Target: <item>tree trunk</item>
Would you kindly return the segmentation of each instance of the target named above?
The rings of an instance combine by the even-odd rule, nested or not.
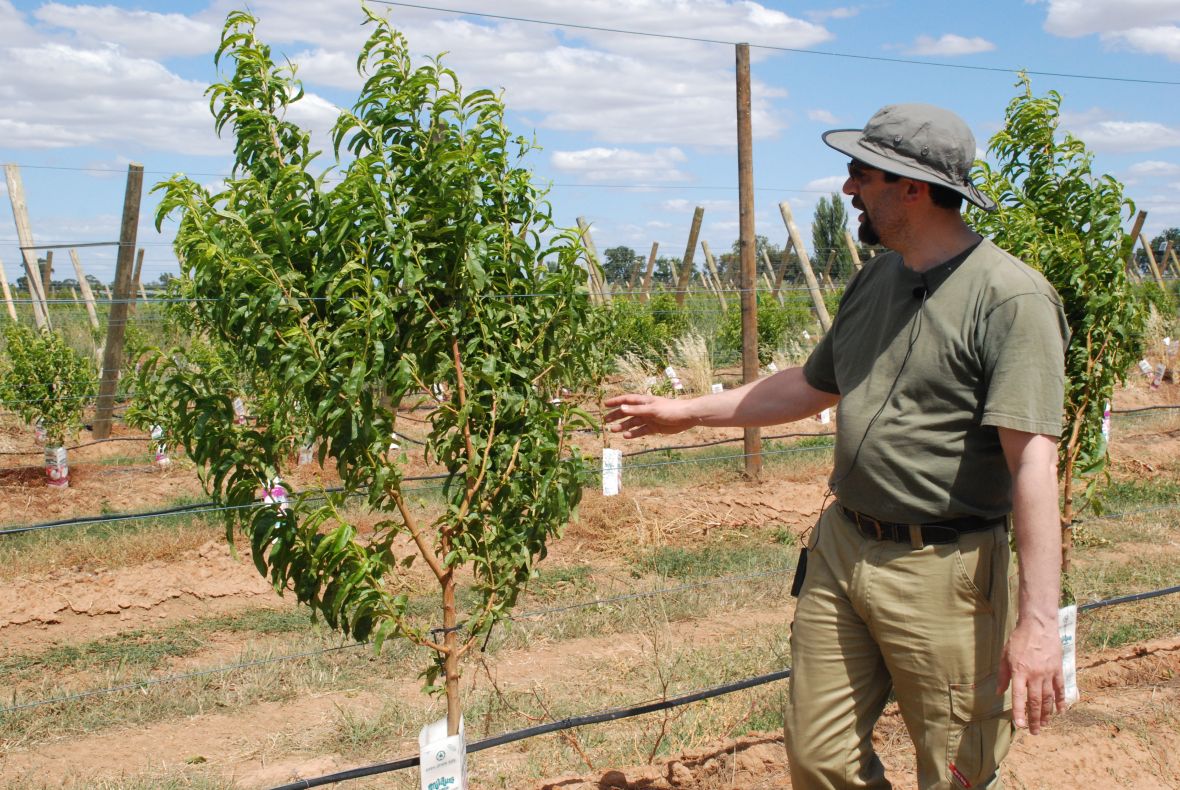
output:
[[[445,688],[447,703],[448,736],[458,735],[461,715],[459,680],[459,651],[457,627],[456,594],[456,582],[453,572],[448,572],[443,583],[443,622],[445,631],[444,644],[446,650],[444,662]]]

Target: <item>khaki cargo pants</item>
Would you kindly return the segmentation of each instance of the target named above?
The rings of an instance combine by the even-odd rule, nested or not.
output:
[[[871,741],[872,730],[892,689],[916,749],[919,787],[923,790],[999,789],[999,768],[1013,737],[1010,696],[996,692],[996,677],[1003,645],[1014,623],[1014,579],[1007,535],[1003,527],[963,535],[957,543],[922,546],[863,538],[838,505],[827,508],[810,537],[808,565],[791,632],[792,674],[785,718],[785,733],[794,790],[891,788]]]

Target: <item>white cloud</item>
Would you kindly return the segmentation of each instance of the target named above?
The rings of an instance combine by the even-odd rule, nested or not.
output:
[[[852,18],[858,15],[861,10],[861,6],[850,6],[848,7],[838,7],[830,9],[814,10],[806,12],[806,16],[814,22],[821,23],[826,20],[831,19],[845,19]]]
[[[113,44],[128,54],[141,57],[167,57],[199,54],[214,51],[219,39],[219,32],[209,23],[174,13],[164,14],[139,10],[128,10],[112,6],[74,5],[69,6],[58,3],[47,3],[34,11],[34,16],[45,24],[74,31],[80,42],[88,46]]]
[[[1150,151],[1180,146],[1180,128],[1170,127],[1158,122],[1150,121],[1132,121],[1099,120],[1068,127],[1069,131],[1085,142],[1087,146],[1097,151],[1121,152]]]
[[[1180,62],[1180,27],[1173,25],[1152,27],[1140,27],[1104,34],[1101,40],[1113,47],[1119,47],[1148,54],[1162,54],[1170,60]]]
[[[995,44],[981,37],[973,37],[969,38],[955,34],[947,33],[936,39],[927,35],[919,35],[915,40],[906,50],[907,54],[923,56],[956,56],[976,54],[995,50]]]
[[[812,109],[807,111],[808,120],[834,125],[840,124],[840,120],[831,111],[824,109]]]
[[[1180,3],[1175,0],[1050,0],[1044,28],[1047,32],[1064,37],[1078,37],[1096,34],[1108,49],[1122,49],[1155,55],[1163,55],[1171,60],[1180,62],[1180,19]]]
[[[342,109],[314,93],[306,91],[300,100],[289,105],[286,118],[310,133],[312,150],[330,150],[331,144],[330,132]]]
[[[685,181],[689,176],[676,167],[688,159],[678,147],[661,148],[648,153],[627,149],[596,147],[574,151],[555,151],[550,158],[554,168],[560,171],[574,174],[588,181],[595,182],[648,183]]]
[[[130,141],[151,148],[189,154],[221,153],[228,147],[214,136],[203,85],[180,78],[155,61],[126,56],[113,49],[82,49],[63,44],[49,42],[0,50],[0,72],[6,75],[7,86],[0,104],[0,127],[9,146],[51,148],[74,146],[115,144]]]
[[[1047,32],[1064,37],[1075,37],[1119,31],[1171,22],[1180,22],[1180,3],[1175,0],[1049,0],[1047,15],[1044,27]]]
[[[470,21],[465,18],[422,13],[398,8],[397,27],[405,33],[415,54],[448,53],[443,62],[459,74],[467,88],[486,87],[503,90],[511,111],[529,115],[539,127],[562,131],[591,133],[597,141],[612,145],[654,144],[733,147],[736,137],[733,114],[732,54],[724,47],[570,29],[552,30],[506,21]],[[597,25],[609,17],[612,27],[694,36],[707,29],[711,37],[790,47],[810,47],[832,38],[824,27],[754,3],[723,0],[639,0],[629,4],[600,0],[574,5],[556,0],[521,0],[512,7],[515,15]],[[356,89],[355,54],[367,31],[356,24],[356,14],[343,12],[338,5],[301,0],[258,0],[259,35],[273,43],[302,42],[301,52],[292,58],[300,63],[300,74],[307,82]],[[753,127],[759,137],[774,136],[785,126],[770,103],[786,94],[755,80]],[[755,49],[754,58],[771,57]]]
[[[678,198],[666,200],[660,206],[667,211],[677,212],[696,209],[695,207],[700,206],[706,209],[706,213],[710,211],[725,212],[738,210],[738,203],[734,200],[692,200]]]
[[[817,191],[841,193],[843,185],[847,179],[847,176],[836,175],[812,180],[805,185],[805,189],[811,191]]]
[[[1135,163],[1128,168],[1128,172],[1136,176],[1151,177],[1164,177],[1180,175],[1180,164],[1157,160],[1146,160],[1146,161]]]

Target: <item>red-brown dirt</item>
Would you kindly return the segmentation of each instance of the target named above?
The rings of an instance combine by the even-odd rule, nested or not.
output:
[[[263,787],[354,766],[356,761],[337,754],[309,753],[289,744],[293,726],[326,728],[346,699],[374,709],[388,696],[416,697],[419,683],[410,681],[259,704],[240,712],[211,711],[187,720],[163,721],[141,729],[64,734],[30,746],[0,742],[0,785],[19,788],[28,777],[50,784],[183,765],[195,756],[217,755],[217,773],[246,787]],[[261,606],[284,606],[246,557],[235,557],[219,540],[171,555],[112,569],[97,562],[33,573],[11,568],[0,588],[0,658],[118,633]],[[1180,721],[1177,716],[1180,637],[1079,658],[1083,700],[1038,736],[1021,735],[1005,768],[1010,788],[1110,787],[1180,788]],[[552,547],[547,564],[588,563],[612,568],[628,545],[690,545],[708,541],[711,533],[765,535],[774,527],[798,532],[810,525],[822,505],[826,477],[822,468],[804,466],[777,472],[758,483],[738,481],[731,471],[676,486],[624,487],[624,496],[608,499],[589,491],[578,519]],[[134,512],[165,506],[181,496],[205,499],[192,465],[182,460],[163,470],[152,470],[146,442],[116,442],[81,448],[71,453],[71,488],[64,490],[46,488],[30,432],[9,422],[0,426],[0,453],[29,452],[29,457],[0,454],[0,527],[110,512]],[[683,752],[654,764],[555,777],[529,786],[550,790],[751,790],[790,787],[780,733],[753,734]],[[633,660],[636,645],[613,635],[554,643],[503,656],[501,672],[518,672],[544,684],[547,678],[592,671],[586,658],[617,655],[620,667]],[[1157,431],[1116,422],[1114,473],[1129,476],[1174,476],[1180,451],[1180,417]],[[909,745],[897,715],[884,716],[876,738],[897,787],[914,786]],[[742,627],[723,613],[679,629],[687,641],[738,641]],[[1138,384],[1117,394],[1115,408],[1180,402],[1180,385],[1151,391]],[[626,451],[741,435],[735,431],[712,430],[627,444]],[[337,483],[334,473],[311,466],[290,473],[293,487]],[[786,628],[790,608],[776,605],[744,614],[771,628]],[[520,753],[483,752],[479,758],[511,765]],[[579,443],[594,454],[602,439],[586,436]],[[828,427],[809,422],[801,430],[817,434]],[[119,427],[116,437],[143,437]],[[99,466],[130,455],[125,463]]]

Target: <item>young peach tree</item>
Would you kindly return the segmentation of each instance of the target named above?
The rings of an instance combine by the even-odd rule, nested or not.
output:
[[[1126,275],[1124,263],[1134,241],[1122,228],[1135,209],[1124,195],[1122,184],[1109,175],[1091,172],[1092,155],[1081,140],[1069,134],[1058,137],[1061,96],[1053,90],[1041,98],[1033,95],[1026,75],[1016,85],[1023,90],[1008,104],[1004,127],[991,138],[988,151],[998,160],[996,168],[981,163],[982,187],[1000,205],[996,213],[973,212],[974,227],[1040,270],[1060,294],[1072,337],[1066,351],[1066,381],[1063,435],[1059,446],[1060,472],[1064,484],[1063,529],[1063,569],[1069,569],[1074,509],[1074,483],[1078,476],[1088,479],[1087,495],[1092,493],[1108,458],[1101,432],[1104,404],[1141,352],[1145,317]]]
[[[455,74],[436,60],[412,67],[405,39],[384,20],[366,11],[373,30],[357,60],[365,83],[352,111],[342,111],[331,133],[339,170],[315,175],[309,135],[284,116],[303,95],[292,66],[276,66],[247,12],[229,14],[216,59],[232,63],[232,73],[208,90],[217,130],[235,135],[234,173],[213,191],[179,174],[163,184],[158,220],[178,216],[176,250],[182,263],[183,321],[225,358],[190,360],[182,348],[153,354],[143,365],[141,384],[169,413],[167,431],[193,458],[210,493],[229,510],[229,538],[237,527],[248,537],[254,562],[280,592],[290,591],[333,626],[361,641],[403,637],[434,651],[425,676],[430,690],[446,689],[450,734],[458,729],[460,660],[511,608],[551,536],[561,532],[590,473],[570,441],[571,431],[592,425],[588,416],[559,395],[596,379],[601,331],[584,289],[576,235],[554,227],[548,205],[522,161],[532,144],[506,130],[502,100],[485,89],[465,94]],[[284,412],[303,402],[320,463],[334,462],[345,490],[319,497],[295,496],[291,508],[251,507],[257,488],[276,476],[299,442]],[[445,469],[442,514],[426,517],[402,482],[405,457],[389,453],[402,399],[420,394],[430,401],[424,457]],[[441,628],[409,620],[406,572],[416,556],[425,562],[441,593]],[[246,369],[261,396],[251,403],[254,423],[235,424],[228,384]],[[361,495],[381,520],[362,535],[343,512],[346,497]],[[461,612],[457,592],[461,570],[473,580],[476,603]],[[399,559],[394,550],[409,541],[417,551]]]
[[[96,390],[97,383],[93,367],[88,360],[71,348],[61,334],[49,329],[35,330],[25,325],[13,322],[6,325],[4,332],[7,361],[0,361],[0,404],[10,409],[31,425],[38,424],[45,430],[47,447],[59,447],[82,428],[84,408]]]

